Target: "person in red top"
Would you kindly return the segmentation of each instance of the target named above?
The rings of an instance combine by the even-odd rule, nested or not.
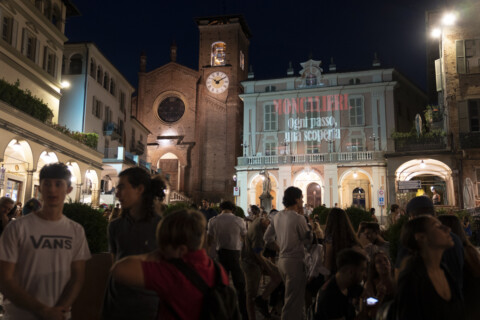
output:
[[[112,268],[112,275],[115,280],[126,285],[144,288],[155,291],[160,299],[158,319],[176,319],[175,314],[182,319],[199,319],[203,301],[203,295],[174,265],[168,262],[169,259],[180,258],[194,269],[201,276],[208,286],[213,287],[215,280],[215,266],[213,261],[202,248],[205,237],[206,219],[201,213],[195,210],[181,210],[164,217],[159,224],[157,231],[158,250],[144,255],[130,256],[118,261]],[[228,286],[229,280],[224,269],[220,266],[222,282]]]

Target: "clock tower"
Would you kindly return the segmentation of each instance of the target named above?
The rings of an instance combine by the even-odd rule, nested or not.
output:
[[[193,179],[195,187],[194,198],[206,198],[215,201],[222,199],[233,199],[233,193],[236,159],[241,153],[241,135],[243,116],[243,104],[238,95],[242,93],[241,81],[247,80],[248,70],[248,55],[250,31],[242,15],[227,15],[195,19],[200,32],[199,59],[198,107],[196,121],[196,145],[193,155],[193,161],[197,162],[199,170],[194,173]]]
[[[199,70],[191,69],[176,62],[177,46],[173,43],[170,49],[171,62],[148,72],[146,66],[147,58],[145,54],[141,55],[137,97],[132,98],[133,115],[151,132],[148,139],[148,160],[152,165],[152,170],[163,174],[169,181],[171,191],[187,196],[197,202],[203,198],[217,202],[223,199],[233,199],[233,192],[236,161],[241,152],[241,141],[243,113],[243,104],[238,95],[242,93],[241,81],[247,79],[248,55],[250,32],[243,17],[239,15],[229,15],[195,19],[200,32],[199,51]]]

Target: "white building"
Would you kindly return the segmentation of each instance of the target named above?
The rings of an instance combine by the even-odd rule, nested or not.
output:
[[[94,43],[69,43],[65,44],[62,80],[70,82],[70,87],[64,90],[60,105],[59,123],[75,131],[98,134],[99,138],[97,150],[103,154],[103,170],[101,176],[101,189],[100,202],[110,204],[114,202],[114,189],[120,172],[129,167],[138,165],[150,170],[150,165],[147,161],[146,146],[149,130],[132,116],[131,103],[131,97],[135,89],[99,50]]]
[[[4,90],[0,95],[0,196],[7,195],[18,201],[24,201],[37,196],[38,172],[47,163],[61,161],[68,164],[73,174],[72,180],[74,189],[69,196],[73,201],[82,199],[82,191],[96,195],[100,186],[99,175],[102,169],[101,154],[53,128],[52,125],[58,122],[60,100],[63,93],[61,82],[61,65],[64,43],[67,39],[64,34],[66,18],[80,13],[69,0],[20,0],[18,1],[0,1],[0,78],[5,81],[2,88],[17,83],[20,90],[29,93],[43,102],[52,112],[50,119],[39,121],[37,116],[33,117],[25,112],[31,105],[10,99]],[[33,115],[45,106],[30,110]],[[98,203],[98,196],[90,199],[93,204]],[[86,180],[90,181],[87,191]]]
[[[321,205],[347,207],[354,205],[367,209],[376,207],[378,216],[389,202],[388,187],[385,152],[395,149],[390,133],[406,128],[425,104],[426,98],[425,94],[394,69],[374,68],[370,70],[338,73],[332,63],[329,73],[323,73],[320,61],[309,60],[303,64],[299,76],[293,76],[293,70],[289,70],[289,77],[275,79],[243,81],[244,94],[239,95],[244,102],[243,157],[238,158],[237,177],[239,191],[238,204],[244,208],[252,204],[260,204],[259,196],[262,192],[263,181],[262,170],[269,171],[272,187],[273,207],[281,209],[283,192],[286,188],[293,185],[302,189],[306,203],[316,206]]]

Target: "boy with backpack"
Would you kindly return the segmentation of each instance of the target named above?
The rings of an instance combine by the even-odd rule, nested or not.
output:
[[[228,285],[229,281],[224,269],[209,258],[203,246],[206,227],[206,219],[200,212],[193,210],[181,210],[163,217],[157,228],[157,234],[158,250],[148,254],[127,257],[115,263],[112,269],[112,276],[118,282],[130,286],[145,288],[156,292],[160,299],[158,319],[228,319],[239,320],[240,316],[235,290]]]

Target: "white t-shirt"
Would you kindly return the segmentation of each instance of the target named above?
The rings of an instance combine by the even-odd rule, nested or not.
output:
[[[214,237],[216,242],[216,250],[225,249],[231,250],[235,250],[239,251],[242,247],[242,237],[245,236],[247,231],[245,223],[243,219],[234,215],[234,214],[229,212],[225,212],[210,219],[208,223],[208,234]]]
[[[63,216],[60,220],[54,221],[45,220],[32,213],[9,223],[0,238],[0,260],[8,262],[16,263],[14,276],[18,281],[19,285],[23,288],[32,296],[47,306],[54,306],[58,300],[71,275],[71,265],[72,261],[87,260],[91,258],[83,227],[79,224]],[[17,307],[6,298],[4,304],[5,312],[4,319],[37,319],[31,312]]]

